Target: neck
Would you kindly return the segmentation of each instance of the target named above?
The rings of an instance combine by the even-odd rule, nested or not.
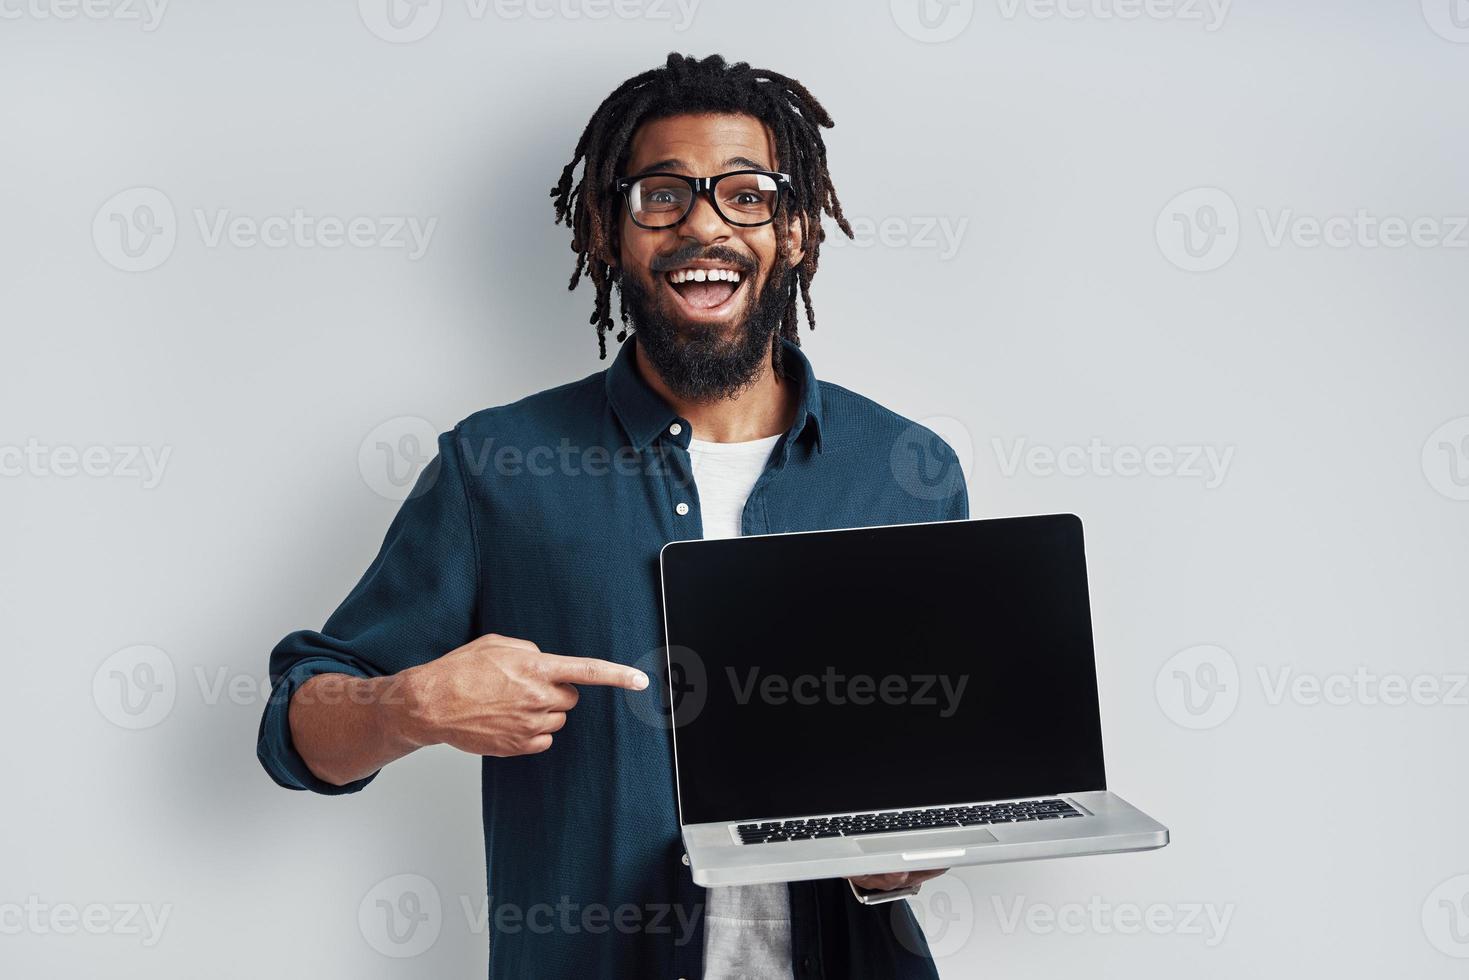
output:
[[[709,442],[743,442],[785,433],[794,422],[799,391],[799,381],[776,377],[767,359],[763,361],[760,373],[751,384],[733,397],[708,401],[698,401],[682,398],[673,392],[646,357],[641,347],[634,345],[635,363],[644,380],[682,417],[688,420],[696,437]]]

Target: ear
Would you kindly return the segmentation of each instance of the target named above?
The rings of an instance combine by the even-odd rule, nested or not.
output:
[[[793,268],[799,265],[805,256],[804,241],[802,237],[799,215],[791,219],[788,228],[790,244],[789,266]]]

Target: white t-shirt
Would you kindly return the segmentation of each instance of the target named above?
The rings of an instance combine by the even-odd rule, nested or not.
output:
[[[718,443],[691,438],[688,449],[702,512],[703,534],[704,539],[736,537],[742,534],[742,511],[750,493],[762,472],[773,448],[780,437],[776,435],[746,442]]]
[[[704,956],[706,980],[731,980],[751,978],[782,980],[793,977],[791,962],[791,925],[787,884],[711,887],[706,893]],[[771,451],[779,439],[779,435],[745,442],[713,443],[691,438],[688,450],[701,508],[704,539],[735,537],[742,533],[742,512],[751,490],[763,471]]]

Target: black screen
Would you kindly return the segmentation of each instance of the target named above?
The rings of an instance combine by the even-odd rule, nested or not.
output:
[[[666,621],[672,664],[675,743],[683,823],[694,823],[942,804],[1105,789],[1105,780],[1081,523],[1072,515],[1054,515],[672,543],[662,553]]]

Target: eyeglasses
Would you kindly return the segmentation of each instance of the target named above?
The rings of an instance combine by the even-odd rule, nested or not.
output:
[[[759,170],[740,170],[709,177],[695,177],[672,173],[658,172],[616,179],[613,189],[624,195],[631,218],[638,227],[649,229],[663,229],[679,224],[690,212],[698,195],[705,192],[718,215],[731,226],[756,227],[770,223],[778,210],[782,194],[790,188],[790,176],[783,173]]]

